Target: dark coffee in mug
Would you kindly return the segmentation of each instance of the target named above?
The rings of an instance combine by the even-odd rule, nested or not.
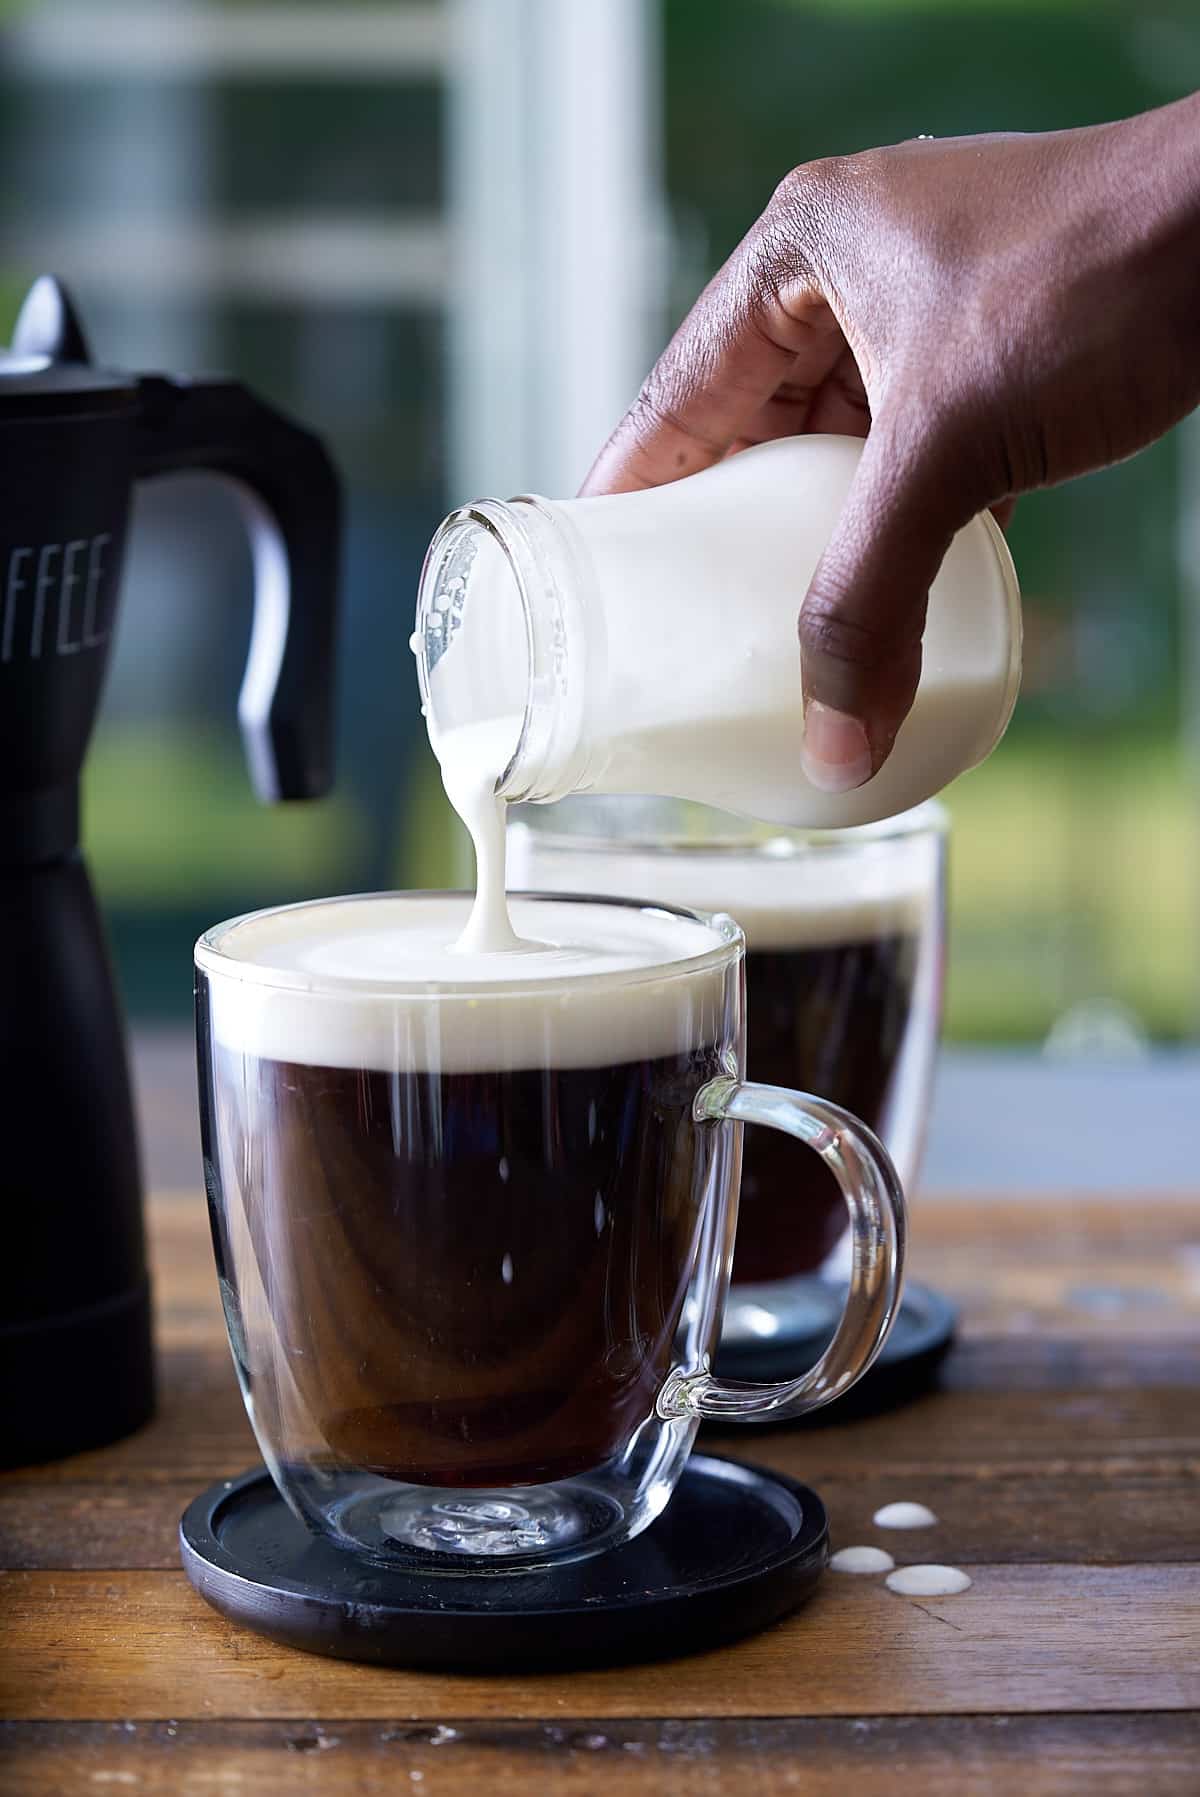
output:
[[[248,1125],[274,1143],[245,1190],[246,1216],[273,1320],[287,1340],[295,1385],[332,1454],[371,1472],[437,1486],[507,1486],[561,1478],[603,1463],[651,1407],[667,1370],[693,1254],[708,1165],[707,1148],[690,1113],[694,1091],[720,1069],[714,1046],[688,1053],[597,1065],[397,1074],[238,1057]]]
[[[910,1021],[920,942],[916,924],[839,940],[821,940],[831,926],[825,918],[801,912],[765,928],[763,918],[747,923],[747,1065],[757,1080],[819,1094],[858,1114],[877,1134],[884,1131]],[[797,1158],[779,1133],[759,1130],[746,1134],[733,1282],[767,1282],[815,1270],[822,1265],[846,1229],[846,1207],[831,1171],[816,1155]]]
[[[691,1115],[696,1092],[738,1061],[737,1018],[727,1019],[720,975],[682,982],[653,963],[715,946],[717,937],[692,920],[592,906],[561,907],[563,940],[546,953],[505,957],[511,990],[498,988],[480,957],[448,957],[432,901],[424,949],[407,899],[402,964],[460,986],[390,1001],[375,985],[397,962],[398,942],[338,939],[338,906],[331,904],[326,941],[306,937],[303,948],[259,947],[301,980],[309,970],[364,980],[327,998],[223,981],[218,991],[198,972],[200,1035],[212,1041],[212,1074],[201,1082],[206,1156],[239,1173],[216,1224],[218,1261],[235,1247],[221,1238],[234,1225],[242,1236],[241,1304],[260,1304],[279,1342],[288,1390],[272,1392],[272,1406],[298,1409],[328,1461],[422,1486],[503,1488],[553,1481],[603,1465],[648,1415],[675,1355],[684,1301],[701,1249],[701,1221],[724,1135]],[[625,970],[644,962],[644,978],[606,987],[605,973]],[[538,976],[567,981],[550,1001]],[[554,906],[539,909],[540,933],[555,925]]]

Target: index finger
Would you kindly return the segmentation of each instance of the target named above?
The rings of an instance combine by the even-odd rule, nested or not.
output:
[[[769,272],[768,238],[761,221],[703,291],[652,370],[634,402],[602,450],[580,491],[587,495],[637,490],[677,480],[714,464],[724,456],[784,380],[792,396],[815,393],[846,347],[837,320],[818,288],[789,291],[786,306]]]

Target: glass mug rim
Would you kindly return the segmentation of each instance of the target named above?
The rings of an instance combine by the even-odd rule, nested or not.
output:
[[[515,995],[552,994],[565,986],[583,991],[618,989],[717,972],[734,963],[745,950],[745,934],[733,918],[722,912],[709,913],[674,904],[622,896],[514,890],[508,897],[536,903],[611,908],[666,915],[701,927],[719,938],[712,948],[698,953],[665,958],[648,966],[588,973],[573,968],[539,978],[498,981],[392,979],[312,973],[234,954],[221,945],[238,929],[280,917],[334,906],[453,901],[468,905],[472,894],[462,889],[421,888],[338,895],[262,908],[233,917],[204,931],[194,946],[194,964],[210,977],[231,978],[265,989],[296,992],[316,998],[324,994],[364,1001],[409,998],[422,1001],[510,999]]]
[[[943,839],[949,835],[950,816],[942,802],[930,799],[904,813],[883,821],[833,830],[805,829],[770,825],[767,834],[755,834],[752,819],[740,820],[736,815],[714,811],[712,816],[745,825],[744,831],[715,829],[712,836],[667,829],[650,834],[634,826],[629,832],[599,829],[588,832],[545,826],[530,821],[531,804],[510,818],[509,830],[527,829],[540,845],[554,851],[602,855],[617,851],[649,857],[744,858],[775,864],[801,860],[809,855],[834,856],[927,836]],[[595,795],[577,793],[567,803],[592,799]],[[612,802],[606,795],[601,804]]]

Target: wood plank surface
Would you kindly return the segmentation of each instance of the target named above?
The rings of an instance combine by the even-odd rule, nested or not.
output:
[[[1200,1533],[1200,1461],[1183,1457],[1160,1460],[1116,1457],[1049,1472],[1024,1466],[979,1470],[925,1466],[901,1476],[894,1468],[849,1469],[782,1437],[763,1443],[742,1437],[720,1439],[720,1450],[778,1468],[817,1487],[828,1510],[834,1546],[881,1542],[902,1559],[933,1556],[951,1562],[1137,1564],[1166,1564],[1195,1561]],[[200,1480],[183,1478],[151,1482],[23,1484],[0,1485],[0,1566],[24,1570],[175,1570],[178,1566],[177,1525]],[[936,1533],[885,1537],[871,1523],[875,1510],[898,1497],[917,1497],[941,1519]]]
[[[816,1478],[838,1471],[861,1476],[885,1467],[903,1480],[930,1469],[974,1471],[981,1480],[1019,1469],[1098,1471],[1110,1462],[1173,1462],[1200,1459],[1200,1406],[1195,1384],[1131,1389],[1071,1388],[1041,1392],[1034,1403],[1027,1391],[955,1390],[933,1394],[889,1414],[818,1429],[748,1429],[704,1433],[705,1444],[719,1451],[732,1451]],[[161,1357],[162,1402],[156,1422],[120,1443],[43,1467],[0,1476],[0,1492],[28,1484],[48,1490],[59,1484],[200,1483],[241,1470],[259,1459],[227,1357],[199,1357],[190,1352]]]
[[[811,1604],[775,1628],[729,1648],[655,1666],[507,1678],[432,1674],[368,1667],[298,1654],[235,1627],[206,1607],[177,1572],[7,1573],[0,1582],[7,1645],[0,1675],[0,1716],[17,1719],[114,1720],[311,1716],[447,1718],[457,1715],[520,1718],[669,1715],[688,1717],[1149,1710],[1200,1708],[1200,1566],[1155,1567],[968,1566],[974,1587],[955,1598],[914,1600],[895,1596],[877,1579],[828,1575]]]
[[[1036,1200],[919,1200],[911,1210],[910,1275],[946,1291],[962,1305],[964,1335],[998,1335],[1180,1337],[1200,1343],[1200,1200],[1131,1195],[1127,1198],[1064,1197],[1047,1203]],[[170,1269],[170,1311],[161,1318],[172,1343],[211,1339],[211,1320],[219,1319],[205,1205],[197,1194],[179,1195],[153,1205],[153,1241],[159,1267]]]
[[[826,1426],[705,1436],[707,1446],[777,1467],[815,1485],[828,1505],[835,1545],[882,1541],[901,1561],[933,1558],[967,1566],[976,1582],[962,1597],[915,1602],[893,1596],[879,1580],[828,1576],[811,1605],[775,1629],[734,1647],[659,1666],[515,1679],[450,1677],[359,1667],[286,1651],[224,1622],[192,1593],[177,1565],[177,1515],[200,1486],[243,1470],[257,1459],[226,1349],[202,1201],[193,1193],[151,1205],[161,1383],[160,1415],[127,1442],[0,1479],[0,1702],[0,1793],[33,1797],[113,1786],[167,1792],[381,1791],[698,1792],[929,1793],[1195,1791],[1200,1754],[1200,1272],[1200,1205],[1169,1199],[943,1202],[916,1206],[914,1271],[963,1304],[963,1333],[937,1391],[889,1415]],[[929,1503],[940,1519],[936,1530],[884,1537],[871,1523],[875,1508],[898,1497]]]
[[[211,1797],[215,1791],[251,1797],[314,1793],[329,1797],[392,1797],[404,1789],[441,1797],[477,1791],[524,1797],[713,1797],[725,1792],[765,1797],[896,1797],[900,1791],[935,1797],[1121,1797],[1152,1789],[1157,1797],[1194,1797],[1200,1753],[1200,1719],[1182,1715],[1086,1716],[694,1721],[582,1719],[566,1723],[491,1722],[459,1717],[452,1722],[205,1723],[19,1724],[0,1732],[0,1797],[63,1797],[64,1793],[131,1787],[142,1797]]]

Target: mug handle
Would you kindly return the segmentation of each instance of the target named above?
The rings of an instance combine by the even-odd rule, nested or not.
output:
[[[250,536],[255,574],[254,618],[238,710],[247,762],[256,792],[266,801],[318,798],[328,793],[333,777],[333,698],[341,543],[341,492],[338,476],[321,440],[232,380],[143,375],[138,381],[141,405],[135,449],[139,478],[189,471],[212,473],[231,482]]]
[[[796,1379],[766,1384],[723,1381],[706,1371],[673,1370],[656,1400],[658,1415],[666,1420],[690,1418],[735,1422],[793,1418],[819,1408],[842,1396],[871,1365],[885,1342],[897,1312],[902,1288],[907,1226],[903,1189],[894,1165],[878,1138],[856,1117],[833,1103],[783,1088],[721,1076],[707,1083],[696,1096],[692,1111],[697,1122],[762,1124],[785,1132],[819,1153],[836,1179],[850,1214],[853,1262],[846,1301],[834,1337],[814,1366]]]

